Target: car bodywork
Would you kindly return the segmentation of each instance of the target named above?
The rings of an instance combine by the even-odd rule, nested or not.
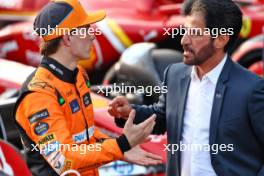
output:
[[[89,71],[92,72],[95,70],[103,70],[108,68],[118,60],[123,51],[134,43],[143,42],[156,42],[159,48],[171,48],[181,50],[180,39],[182,35],[174,35],[174,29],[179,27],[184,24],[184,17],[180,14],[181,8],[180,0],[176,1],[170,0],[147,0],[143,1],[139,0],[131,0],[127,1],[117,0],[113,1],[101,0],[99,4],[97,1],[82,0],[83,5],[89,10],[95,10],[105,8],[107,12],[107,18],[101,22],[97,23],[93,28],[98,28],[101,32],[96,39],[90,54],[91,58],[79,62]],[[39,48],[40,40],[34,33],[32,26],[32,21],[28,20],[27,22],[22,22],[8,25],[0,31],[0,57],[10,60],[14,60],[29,65],[36,66],[40,61]],[[264,5],[263,0],[254,1],[245,0],[236,1],[240,4],[243,14],[243,26],[240,35],[240,40],[239,44],[248,39],[261,33],[264,22]],[[36,13],[47,0],[43,0],[34,7],[32,13]],[[24,4],[29,4],[29,0],[25,0]]]
[[[239,63],[253,72],[259,75],[259,76],[263,76],[264,72],[263,68],[264,56],[264,34],[263,34],[252,38],[243,43],[232,56],[232,57],[235,61]]]
[[[134,43],[143,42],[161,42],[172,37],[164,35],[164,29],[162,28],[177,27],[183,23],[184,18],[179,15],[180,11],[180,4],[174,3],[178,1],[162,0],[156,1],[152,0],[140,1],[142,0],[128,1],[123,1],[119,0],[111,1],[103,0],[99,3],[96,1],[83,0],[82,2],[87,10],[95,10],[105,8],[107,12],[107,18],[101,22],[97,23],[95,27],[100,29],[103,35],[97,35],[97,38],[94,42],[94,48],[91,52],[92,58],[81,63],[88,69],[99,69],[108,67],[117,61],[122,52],[128,47]],[[40,57],[38,53],[39,51],[39,44],[40,40],[35,36],[33,34],[32,21],[30,21],[19,23],[11,24],[8,26],[4,27],[0,33],[0,57],[12,60],[16,60],[26,64],[34,66],[39,63]]]

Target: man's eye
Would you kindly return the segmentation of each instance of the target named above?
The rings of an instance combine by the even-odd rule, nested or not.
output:
[[[77,29],[75,28],[71,30],[71,34],[74,33],[78,32],[77,31]]]
[[[189,28],[188,33],[189,31],[189,35],[194,36],[202,36],[202,29],[198,28]]]

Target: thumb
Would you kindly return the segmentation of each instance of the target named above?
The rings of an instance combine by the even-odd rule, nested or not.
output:
[[[146,143],[151,141],[152,139],[149,135],[144,141],[143,143]]]
[[[114,106],[116,104],[116,100],[115,99],[111,100],[108,104],[108,106]]]
[[[124,104],[125,100],[126,100],[124,96],[117,96],[119,97],[115,97],[112,101],[110,101],[108,105],[111,106],[116,106]]]
[[[133,109],[129,114],[128,121],[127,119],[126,125],[128,126],[132,126],[133,124],[134,118],[135,120],[135,114],[137,112]]]

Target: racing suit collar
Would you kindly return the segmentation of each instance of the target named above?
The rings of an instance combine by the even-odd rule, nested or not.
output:
[[[42,59],[40,66],[45,68],[49,70],[51,72],[58,78],[63,81],[66,82],[73,84],[75,83],[76,77],[78,72],[78,68],[77,68],[73,71],[67,68],[61,64],[57,61],[52,58],[44,56]]]

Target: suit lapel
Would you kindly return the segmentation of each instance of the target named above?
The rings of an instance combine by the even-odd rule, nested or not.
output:
[[[178,141],[176,142],[180,142],[181,133],[182,129],[182,122],[185,110],[185,107],[188,94],[189,87],[191,79],[190,77],[191,69],[190,67],[186,72],[186,74],[181,78],[180,83],[180,93],[181,93],[179,97],[179,103],[178,114],[177,131],[177,137]]]
[[[175,114],[177,135],[177,139],[176,143],[180,143],[182,127],[182,122],[184,114],[188,91],[191,79],[190,76],[191,71],[191,67],[188,67],[186,71],[182,78],[180,78],[180,86],[178,86],[180,90],[178,95],[177,97],[175,93],[175,99],[178,99],[179,104],[177,109],[176,107],[175,109]],[[180,153],[178,149],[179,154],[178,152],[177,163],[177,172],[179,175],[180,163],[181,159],[180,158]]]
[[[210,136],[209,141],[210,145],[214,144],[216,137],[218,127],[218,123],[222,106],[223,101],[226,88],[226,87],[221,81],[217,86],[215,92],[213,103],[212,111],[211,115],[210,128]]]
[[[217,133],[218,125],[219,120],[221,112],[225,93],[227,88],[226,85],[226,81],[228,80],[230,71],[233,63],[232,62],[229,56],[224,66],[217,83],[214,96],[212,111],[211,115],[210,126],[210,131],[209,144],[211,145],[215,143]]]

